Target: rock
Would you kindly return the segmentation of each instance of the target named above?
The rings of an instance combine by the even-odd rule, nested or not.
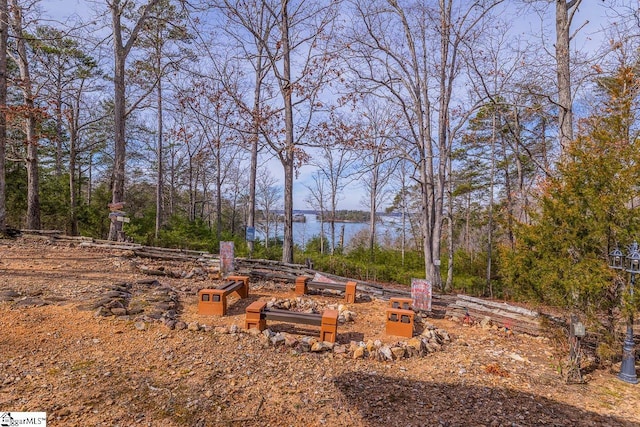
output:
[[[13,290],[9,289],[8,290],[4,290],[0,291],[0,302],[5,301],[12,301],[20,297],[22,295],[17,292]]]
[[[257,336],[262,334],[262,330],[261,332],[258,328],[251,328],[247,330],[247,334],[248,333],[253,336]]]
[[[378,351],[383,360],[390,361],[394,360],[393,359],[393,354],[389,346],[384,345],[380,347]]]
[[[166,326],[171,330],[177,329],[176,328],[176,321],[172,319],[164,319],[164,325]]]
[[[353,353],[353,359],[363,359],[365,355],[365,347],[360,347],[360,346],[356,348]]]
[[[316,341],[311,347],[311,352],[321,352],[330,350],[331,348],[326,342]]]
[[[111,302],[111,298],[101,298],[88,305],[89,309],[94,309],[104,306],[110,302]]]
[[[346,345],[335,345],[333,349],[334,354],[345,354],[347,353],[347,349]]]
[[[161,303],[157,303],[155,306],[156,309],[162,311],[167,311],[174,308],[176,304],[173,302],[159,302]]]
[[[13,306],[16,307],[29,307],[33,306],[38,307],[44,306],[49,304],[43,300],[39,298],[26,297],[22,299],[15,302]]]
[[[123,308],[125,307],[123,303],[124,300],[123,300],[119,298],[112,300],[106,304],[104,306],[107,308],[113,309],[114,308]]]
[[[484,316],[482,320],[480,322],[480,326],[484,329],[489,329],[491,326],[491,318],[488,316]]]
[[[443,341],[447,343],[451,342],[451,340],[450,336],[447,331],[443,330],[444,329],[439,329],[438,332],[443,338]]]
[[[126,298],[130,297],[131,294],[127,292],[124,292],[116,290],[112,290],[105,293],[104,296],[110,298]]]
[[[137,321],[134,323],[134,327],[138,330],[142,331],[146,329],[146,323],[143,321]]]
[[[317,339],[310,337],[303,337],[300,342],[298,346],[298,349],[302,352],[310,352],[313,346],[317,341]]]
[[[270,344],[270,338],[262,334],[259,334],[258,337],[262,347],[264,348],[268,348]]]
[[[94,317],[102,317],[109,316],[113,315],[110,310],[106,308],[101,306],[102,307],[98,307],[96,311],[94,313]]]
[[[285,345],[285,337],[282,333],[278,333],[271,337],[270,339],[273,346]]]
[[[196,267],[192,269],[185,275],[184,279],[190,279],[196,276],[206,276],[206,275],[205,271],[202,268]]]
[[[185,322],[181,321],[177,321],[175,324],[175,329],[178,330],[183,330],[187,328],[187,324]]]
[[[434,342],[430,342],[426,343],[426,348],[428,352],[434,352],[439,351],[441,350],[441,346],[438,344]]]
[[[271,330],[267,328],[262,331],[262,334],[268,339],[270,339],[273,334],[274,336],[274,334]]]
[[[297,346],[299,342],[296,337],[290,334],[284,334],[285,339],[284,344],[285,346],[289,347],[293,347]]]
[[[364,343],[361,342],[360,345],[358,342],[354,341],[350,341],[349,350],[349,352],[353,352],[354,351],[360,346],[364,346]]]
[[[117,316],[122,316],[127,314],[127,310],[124,308],[120,307],[110,308],[111,313]]]
[[[372,340],[370,340],[366,343],[365,347],[368,352],[371,352],[375,350],[377,348]]]
[[[200,325],[196,322],[192,322],[188,324],[188,330],[193,331],[199,331],[200,329]]]
[[[229,333],[233,334],[238,333],[239,329],[239,327],[235,324],[234,324],[229,327]]]
[[[227,334],[229,333],[229,329],[224,326],[218,326],[214,328],[214,332],[217,334]]]
[[[512,359],[519,362],[524,362],[527,360],[518,354],[516,353],[511,353],[507,355]]]
[[[391,348],[391,352],[392,354],[394,359],[401,359],[405,356],[406,350],[405,352],[405,348],[401,347],[393,347]]]
[[[407,346],[419,351],[423,348],[423,343],[421,339],[416,337],[415,337],[413,338],[412,338],[407,341]]]

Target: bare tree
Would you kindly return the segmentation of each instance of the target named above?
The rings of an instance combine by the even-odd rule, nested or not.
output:
[[[360,149],[365,155],[361,156],[362,186],[368,195],[367,204],[370,212],[369,233],[369,239],[368,244],[371,258],[373,258],[376,240],[377,212],[379,207],[388,194],[384,191],[392,176],[396,165],[399,153],[394,146],[393,136],[396,132],[400,118],[391,104],[383,104],[372,97],[367,97],[363,102],[362,126],[364,130],[360,133],[364,136],[360,143]]]
[[[327,177],[318,170],[312,175],[313,185],[304,185],[309,191],[305,202],[314,209],[316,210],[320,225],[320,253],[325,254],[325,239],[324,230],[326,206],[329,196],[327,193],[326,185]]]
[[[271,231],[271,225],[276,210],[279,206],[282,199],[282,190],[277,184],[277,179],[271,174],[267,168],[262,168],[259,174],[256,183],[256,205],[262,212],[262,220],[265,237],[265,247],[268,248]],[[275,220],[277,223],[277,215]]]
[[[224,24],[223,30],[236,45],[232,47],[238,50],[237,60],[242,63],[248,61],[253,72],[253,98],[252,102],[245,99],[234,79],[222,72],[221,82],[225,87],[229,95],[234,99],[241,114],[249,117],[244,133],[248,136],[250,159],[247,227],[256,227],[256,184],[258,164],[258,156],[261,146],[261,137],[264,131],[264,123],[270,119],[270,110],[263,105],[271,95],[264,95],[270,64],[265,55],[265,47],[262,41],[270,39],[270,33],[278,26],[278,22],[273,15],[269,13],[266,2],[260,1],[242,2],[225,0],[221,8],[228,20]],[[253,254],[254,242],[248,240],[249,258]],[[211,58],[215,57],[206,42],[205,48]]]
[[[406,143],[405,157],[415,162],[417,173],[415,177],[421,188],[423,249],[425,257],[425,275],[435,288],[441,288],[440,263],[440,249],[443,226],[443,213],[451,145],[452,124],[451,107],[454,85],[459,74],[460,64],[458,56],[465,46],[463,42],[476,37],[491,10],[502,1],[478,1],[463,5],[451,0],[439,0],[437,7],[433,8],[420,2],[410,2],[402,5],[396,0],[365,1],[355,0],[354,8],[362,23],[347,41],[347,47],[352,57],[351,71],[362,84],[355,90],[377,94],[398,107],[409,134],[404,136]],[[458,115],[458,126],[464,122],[464,115]],[[436,26],[437,32],[429,31]]]
[[[112,176],[112,204],[124,203],[126,150],[126,132],[125,134],[127,111],[127,104],[125,94],[125,76],[126,60],[134,45],[144,24],[149,18],[151,11],[160,0],[150,0],[140,8],[140,13],[133,23],[133,27],[125,33],[130,37],[124,42],[123,37],[123,26],[122,19],[131,5],[128,1],[122,4],[121,0],[110,0],[107,4],[111,13],[112,23],[114,59],[114,132],[114,162]],[[112,221],[109,233],[109,240],[117,240],[122,229],[122,222]]]
[[[293,185],[295,168],[306,160],[306,154],[302,148],[302,139],[309,127],[313,114],[319,107],[319,96],[327,79],[331,76],[330,63],[331,58],[328,48],[335,15],[336,2],[292,2],[288,0],[257,0],[248,4],[259,5],[269,16],[268,21],[276,22],[277,26],[267,33],[263,32],[264,27],[256,25],[247,13],[255,9],[240,8],[235,2],[228,10],[235,15],[237,22],[253,35],[261,48],[264,59],[269,65],[269,72],[275,80],[281,103],[278,105],[272,104],[270,108],[274,117],[281,116],[283,124],[282,128],[273,133],[263,130],[261,133],[282,164],[284,172],[284,236],[282,261],[293,262]],[[283,140],[276,136],[283,135]]]
[[[326,184],[327,198],[324,208],[328,208],[328,218],[331,242],[330,253],[334,254],[336,246],[336,232],[335,227],[338,204],[343,194],[345,187],[356,179],[355,168],[360,158],[357,152],[350,146],[352,139],[350,135],[351,129],[338,117],[330,114],[328,122],[323,122],[315,129],[313,137],[318,150],[310,161],[312,165],[318,168],[318,173]],[[322,216],[326,212],[321,212]]]

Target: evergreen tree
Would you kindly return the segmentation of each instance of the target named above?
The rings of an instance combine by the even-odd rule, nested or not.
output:
[[[506,286],[516,295],[534,297],[540,301],[578,310],[591,315],[608,313],[611,320],[614,309],[620,304],[618,290],[606,261],[608,253],[618,244],[627,244],[638,229],[640,217],[635,196],[639,179],[637,137],[633,127],[640,80],[637,66],[621,66],[613,75],[599,79],[596,83],[601,99],[601,109],[582,123],[579,136],[568,146],[565,155],[566,163],[559,165],[557,175],[542,184],[540,203],[532,225],[521,224],[517,229],[515,250],[505,253],[503,271]]]

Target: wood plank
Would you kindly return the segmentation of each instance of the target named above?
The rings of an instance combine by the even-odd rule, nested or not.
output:
[[[266,320],[271,320],[292,323],[297,323],[318,326],[322,325],[322,315],[314,313],[306,313],[292,312],[287,310],[271,309],[265,309],[264,312]]]

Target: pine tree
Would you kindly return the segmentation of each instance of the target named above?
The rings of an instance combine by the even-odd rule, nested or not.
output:
[[[505,254],[503,266],[505,285],[516,295],[534,297],[540,301],[578,310],[586,314],[611,313],[621,302],[610,270],[607,266],[607,255],[615,245],[628,243],[630,238],[638,229],[640,214],[636,208],[636,184],[639,180],[638,155],[633,124],[635,120],[635,105],[638,100],[640,78],[637,66],[621,66],[613,75],[598,79],[596,83],[602,103],[597,113],[582,122],[579,135],[567,148],[564,164],[558,166],[558,174],[541,185],[541,200],[532,226],[521,224],[517,229],[516,249]]]

